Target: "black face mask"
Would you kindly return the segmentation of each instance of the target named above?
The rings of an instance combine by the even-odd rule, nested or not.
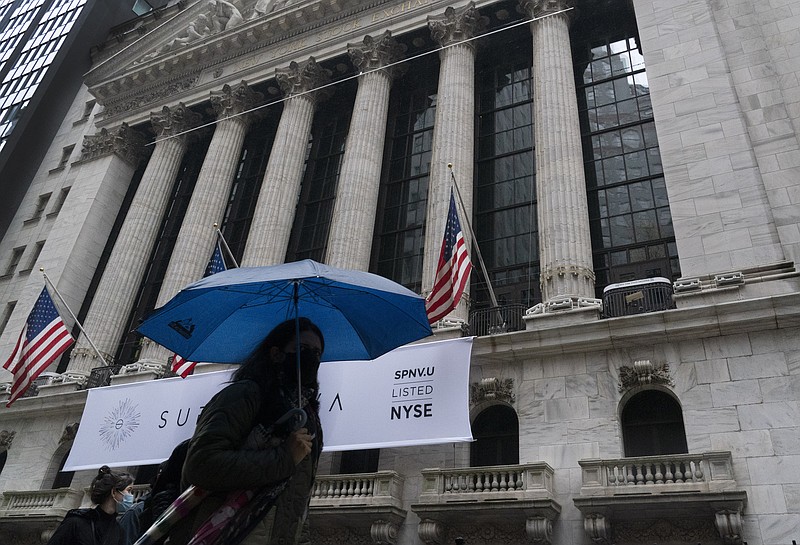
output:
[[[301,350],[300,355],[300,363],[301,379],[304,386],[313,386],[317,380],[317,374],[320,364],[320,357],[311,350]],[[297,362],[296,353],[292,352],[285,352],[285,358],[283,362],[283,370],[285,378],[295,384],[297,380]]]

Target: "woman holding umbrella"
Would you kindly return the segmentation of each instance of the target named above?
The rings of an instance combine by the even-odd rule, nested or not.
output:
[[[319,328],[305,317],[286,321],[276,326],[233,376],[232,383],[216,395],[204,408],[189,447],[183,471],[183,481],[210,493],[171,533],[169,543],[216,543],[230,545],[238,543],[278,543],[295,544],[308,542],[306,516],[322,444],[322,431],[319,421],[317,372],[324,347],[324,338]],[[302,416],[299,423],[294,415]]]

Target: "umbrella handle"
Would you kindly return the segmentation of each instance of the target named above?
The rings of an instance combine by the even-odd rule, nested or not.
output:
[[[296,430],[304,426],[307,421],[307,414],[303,409],[297,408],[293,408],[288,411],[275,422],[274,427],[279,428],[291,419],[297,419],[293,426],[291,426],[292,431]]]

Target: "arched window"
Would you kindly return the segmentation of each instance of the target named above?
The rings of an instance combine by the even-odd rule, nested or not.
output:
[[[340,474],[373,473],[378,471],[378,466],[380,449],[367,449],[363,450],[346,451],[342,452],[340,463]]]
[[[638,456],[687,453],[688,451],[681,407],[677,401],[669,394],[659,390],[646,390],[631,397],[625,405],[621,414],[621,421],[625,455],[629,457]]]
[[[61,444],[56,450],[53,455],[49,466],[42,483],[42,489],[54,489],[68,487],[70,486],[74,475],[74,471],[66,472],[62,471],[70,451],[72,444],[72,440]]]
[[[470,455],[470,466],[475,467],[497,465],[513,465],[519,463],[519,428],[517,415],[513,409],[504,405],[494,405],[484,410],[477,416],[472,424],[472,431],[475,442],[471,444]]]
[[[0,453],[0,473],[1,475],[7,460],[7,450],[5,450]]]

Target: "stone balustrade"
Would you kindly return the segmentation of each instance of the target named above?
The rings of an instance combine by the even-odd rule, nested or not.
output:
[[[708,452],[697,454],[663,455],[606,460],[579,460],[582,471],[582,482],[581,495],[588,496],[633,493],[670,493],[679,489],[683,491],[712,492],[736,489],[733,473],[732,461],[730,452]]]
[[[0,518],[48,516],[64,516],[68,510],[79,507],[84,495],[82,491],[68,488],[58,488],[60,489],[25,491],[4,491],[0,505]]]
[[[361,505],[365,504],[402,505],[402,492],[403,480],[395,471],[381,471],[373,473],[332,475],[317,475],[310,504],[317,507],[331,505]]]
[[[533,499],[553,496],[553,469],[546,463],[531,464],[450,469],[427,469],[422,471],[423,483],[420,501],[427,503],[449,502],[456,500],[464,500],[479,501],[483,499]]]

